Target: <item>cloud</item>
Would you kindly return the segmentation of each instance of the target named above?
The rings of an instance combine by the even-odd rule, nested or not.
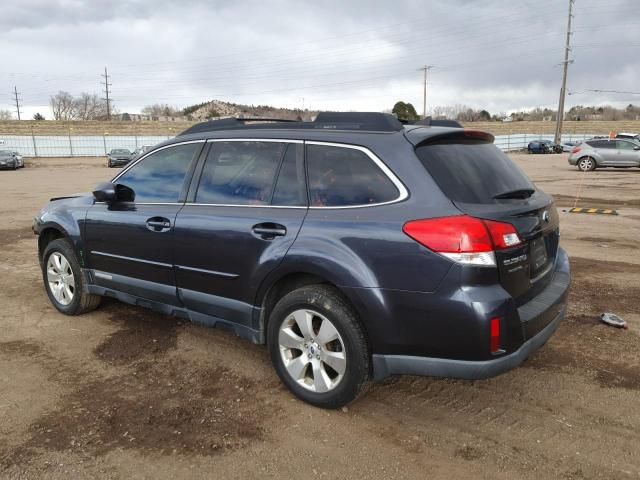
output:
[[[567,16],[567,2],[547,0],[473,2],[469,1],[367,0],[309,2],[263,1],[128,0],[60,1],[26,0],[5,4],[0,21],[0,49],[3,53],[3,67],[0,76],[0,108],[10,108],[9,92],[16,84],[27,107],[43,110],[50,95],[62,89],[77,94],[83,91],[99,93],[104,65],[110,68],[113,98],[121,111],[137,111],[146,104],[161,102],[182,106],[213,98],[241,103],[303,106],[320,109],[356,109],[379,110],[391,107],[399,98],[422,106],[421,65],[431,63],[428,105],[463,104],[495,111],[508,111],[528,107],[557,105]],[[581,0],[575,3],[573,45],[568,89],[577,93],[568,98],[568,105],[599,103],[638,103],[640,96],[590,93],[591,89],[638,91],[640,28],[635,0]]]

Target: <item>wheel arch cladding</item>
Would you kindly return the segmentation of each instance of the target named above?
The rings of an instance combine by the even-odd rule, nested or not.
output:
[[[306,286],[315,285],[323,285],[332,288],[349,306],[358,320],[365,334],[365,336],[368,340],[367,327],[362,320],[360,313],[361,313],[348,293],[334,282],[322,275],[301,271],[296,272],[288,272],[271,281],[268,288],[264,288],[258,304],[261,305],[260,329],[266,332],[270,315],[278,301],[290,292]]]

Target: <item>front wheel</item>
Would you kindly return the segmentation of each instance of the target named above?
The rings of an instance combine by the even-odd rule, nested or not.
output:
[[[579,170],[582,171],[591,171],[595,170],[597,165],[596,164],[595,160],[590,157],[585,157],[580,159],[579,158],[577,165]]]
[[[284,296],[276,305],[269,319],[268,330],[268,341],[272,361],[276,371],[283,383],[299,398],[313,405],[324,408],[338,408],[353,400],[364,391],[369,379],[369,350],[363,330],[351,306],[334,288],[323,285],[313,285],[298,289]]]
[[[69,315],[78,315],[93,310],[99,305],[101,296],[86,293],[80,265],[77,260],[73,247],[69,241],[61,238],[51,241],[46,247],[43,253],[42,270],[45,287],[48,296],[54,307],[62,313]]]

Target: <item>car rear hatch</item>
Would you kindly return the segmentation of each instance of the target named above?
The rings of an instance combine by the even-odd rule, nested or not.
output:
[[[442,190],[462,213],[472,217],[508,223],[514,226],[522,242],[514,246],[494,251],[501,286],[514,298],[517,306],[524,304],[542,292],[552,279],[553,266],[558,249],[559,240],[558,215],[552,198],[538,189],[514,163],[493,144],[493,136],[482,132],[458,130],[427,138],[416,145],[416,153],[421,162]]]

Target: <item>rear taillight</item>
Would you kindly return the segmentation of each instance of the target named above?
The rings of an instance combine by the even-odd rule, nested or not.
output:
[[[406,223],[403,228],[404,233],[422,245],[429,249],[461,264],[481,266],[496,266],[494,251],[512,247],[522,243],[513,225],[507,223],[480,219],[464,215],[456,216],[411,221]]]
[[[581,151],[581,148],[580,147],[576,147],[571,150],[571,154],[573,154],[577,153]]]
[[[500,318],[495,317],[490,320],[490,352],[493,354],[500,352]]]

